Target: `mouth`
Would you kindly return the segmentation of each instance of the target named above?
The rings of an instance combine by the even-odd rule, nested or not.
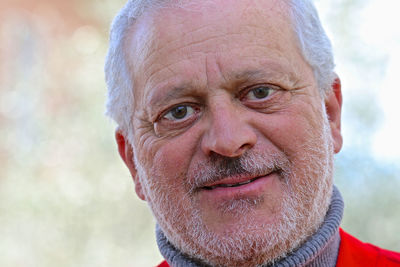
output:
[[[266,192],[272,190],[277,186],[280,179],[279,171],[274,171],[270,172],[256,176],[254,175],[243,175],[231,177],[226,177],[220,180],[208,183],[198,188],[198,192],[200,197],[204,201],[211,203],[219,203],[223,201],[240,198],[257,197],[261,196]]]
[[[264,176],[259,176],[257,177],[243,181],[241,181],[234,183],[224,182],[222,181],[212,185],[202,187],[202,189],[207,190],[212,190],[218,188],[231,188],[238,187],[249,184],[263,177]]]

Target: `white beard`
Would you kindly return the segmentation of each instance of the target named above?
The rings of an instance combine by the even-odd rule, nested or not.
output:
[[[233,199],[217,205],[221,213],[229,213],[237,219],[235,231],[222,234],[217,234],[209,229],[204,223],[200,210],[190,192],[194,185],[213,179],[218,171],[218,166],[209,166],[210,163],[201,164],[194,170],[196,178],[182,177],[188,192],[183,196],[174,195],[175,188],[163,180],[163,175],[155,168],[150,177],[136,157],[135,159],[138,175],[148,202],[158,223],[169,241],[177,248],[184,253],[214,266],[254,266],[273,262],[283,257],[300,245],[319,228],[323,221],[329,206],[333,187],[332,175],[333,165],[333,146],[328,119],[323,111],[323,124],[299,153],[296,158],[302,161],[295,164],[308,167],[300,169],[293,164],[283,152],[277,151],[263,155],[259,152],[254,152],[250,150],[240,158],[241,169],[254,173],[278,165],[282,170],[281,178],[285,196],[280,200],[276,220],[263,224],[253,224],[252,219],[252,212],[265,201],[264,197]],[[137,150],[133,155],[138,155]]]

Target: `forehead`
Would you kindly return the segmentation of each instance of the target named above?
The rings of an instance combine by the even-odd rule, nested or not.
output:
[[[200,72],[208,55],[213,55],[218,58],[224,71],[235,73],[240,72],[238,62],[244,68],[251,68],[255,65],[262,65],[267,62],[271,62],[270,66],[286,65],[291,66],[293,61],[302,59],[297,47],[285,2],[281,0],[214,0],[192,1],[180,7],[173,6],[146,12],[132,28],[130,38],[127,45],[131,64],[131,69],[135,83],[135,94],[146,86],[155,87],[155,84],[162,82],[169,78],[180,79],[179,75],[187,77],[194,76],[193,72]]]
[[[268,34],[267,38],[276,39],[264,44],[267,45],[280,37],[285,37],[281,39],[293,38],[293,33],[288,16],[287,7],[284,0],[202,0],[198,1],[194,1],[188,1],[182,5],[172,4],[163,8],[156,8],[152,10],[147,10],[130,30],[127,49],[130,51],[134,61],[140,60],[155,51],[160,54],[165,53],[170,54],[171,51],[166,51],[168,47],[173,47],[177,50],[186,46],[194,45],[202,43],[207,40],[225,36],[231,38],[235,36],[242,40],[251,35],[261,35]],[[219,48],[210,42],[211,49]],[[220,43],[219,49],[228,43]],[[265,38],[259,38],[260,41],[265,41]],[[228,45],[235,46],[234,44],[230,43]]]
[[[195,30],[199,30],[210,27],[222,33],[239,29],[244,31],[246,27],[255,26],[271,28],[275,25],[288,23],[288,6],[284,0],[243,0],[239,1],[235,0],[190,0],[183,3],[175,3],[170,0],[171,4],[166,4],[162,7],[146,10],[137,23],[138,27],[135,29],[141,29],[146,28],[146,32],[154,37],[158,37],[157,43],[170,40],[175,37],[174,34],[183,35],[187,35],[188,33],[197,34]],[[139,35],[135,34],[139,37],[144,37]]]

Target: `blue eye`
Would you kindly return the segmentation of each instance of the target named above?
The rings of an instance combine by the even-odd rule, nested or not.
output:
[[[180,105],[171,109],[164,117],[165,118],[169,120],[181,120],[193,114],[194,113],[194,109],[190,106],[186,105]]]
[[[263,99],[269,96],[274,90],[273,88],[268,87],[264,86],[260,86],[250,90],[247,94],[246,97],[250,100],[256,100]]]

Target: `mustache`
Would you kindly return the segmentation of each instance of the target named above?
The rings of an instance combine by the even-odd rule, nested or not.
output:
[[[242,155],[243,156],[230,158],[216,154],[212,154],[207,161],[198,164],[193,169],[192,174],[188,175],[189,178],[187,182],[189,192],[194,192],[204,187],[208,184],[217,182],[226,178],[234,176],[236,177],[245,176],[257,177],[266,175],[272,172],[278,172],[286,180],[289,170],[290,162],[286,156],[282,153],[257,153],[248,151]]]

